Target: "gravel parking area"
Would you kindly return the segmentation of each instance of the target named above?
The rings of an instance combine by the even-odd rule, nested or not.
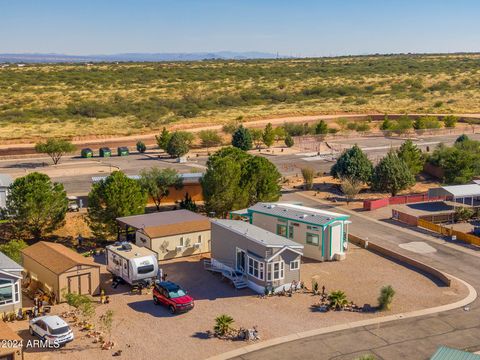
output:
[[[127,286],[122,285],[113,291],[107,281],[106,286],[111,298],[111,304],[97,306],[97,314],[101,316],[108,308],[115,312],[112,337],[116,344],[113,350],[104,351],[77,332],[75,341],[58,350],[46,352],[28,348],[25,353],[25,359],[79,359],[110,359],[115,350],[122,349],[121,358],[134,359],[170,358],[175,359],[203,359],[245,345],[241,342],[224,341],[206,337],[206,330],[212,329],[215,316],[225,313],[235,318],[235,327],[251,327],[257,324],[261,340],[268,339],[326,326],[436,306],[453,302],[465,297],[468,289],[455,281],[451,287],[439,287],[435,282],[421,274],[363,249],[351,245],[346,260],[341,262],[320,263],[306,260],[302,265],[302,276],[306,286],[311,287],[311,277],[316,275],[321,288],[324,284],[327,291],[344,290],[349,299],[358,305],[369,304],[375,305],[380,287],[389,283],[396,291],[392,312],[369,314],[344,312],[313,313],[310,306],[318,301],[320,297],[305,293],[295,294],[291,297],[274,297],[263,299],[249,290],[236,290],[218,276],[203,270],[203,263],[199,257],[172,260],[162,265],[170,280],[181,284],[196,300],[195,308],[188,313],[173,316],[168,313],[167,309],[153,304],[151,294],[135,295],[129,294]],[[26,321],[12,324],[23,338],[29,339]],[[60,313],[68,306],[60,305],[54,308],[55,313]]]

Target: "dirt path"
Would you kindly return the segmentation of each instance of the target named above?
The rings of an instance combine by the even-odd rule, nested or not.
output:
[[[369,114],[341,114],[319,115],[291,116],[285,116],[251,120],[244,123],[247,127],[262,127],[269,123],[276,125],[282,124],[286,122],[298,123],[299,122],[311,122],[319,120],[332,120],[340,118],[358,119],[359,120],[367,117],[371,117],[375,120],[380,120],[386,115],[377,113]],[[148,145],[155,144],[155,136],[158,132],[152,133],[118,137],[112,136],[89,138],[78,140],[73,140],[72,143],[76,145],[78,150],[84,147],[99,148],[103,146],[107,146],[113,148],[120,146],[135,146],[137,141],[142,140]],[[36,153],[35,152],[33,143],[19,143],[17,144],[8,144],[0,145],[0,156],[13,155],[23,155]],[[182,130],[197,133],[203,130],[221,130],[223,125],[196,126],[191,124],[178,124],[170,127],[169,130]],[[480,118],[480,114],[453,114],[462,118]],[[394,118],[404,114],[389,114],[389,117]],[[424,115],[443,116],[448,114],[417,114]],[[416,114],[408,114],[414,116]]]

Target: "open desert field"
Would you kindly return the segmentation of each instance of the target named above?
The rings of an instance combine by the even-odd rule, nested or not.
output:
[[[0,67],[0,140],[37,140],[41,138],[59,136],[73,139],[131,135],[155,133],[164,126],[175,128],[188,128],[224,124],[232,120],[250,121],[274,117],[329,114],[438,113],[480,113],[480,54],[465,55],[403,55],[300,59],[144,63],[53,64],[28,65],[21,67],[14,65]]]

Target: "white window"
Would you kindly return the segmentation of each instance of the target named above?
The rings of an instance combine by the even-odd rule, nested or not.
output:
[[[282,261],[279,261],[268,264],[268,266],[267,281],[271,281],[280,280],[284,278],[284,262]]]
[[[18,283],[15,282],[15,284],[12,280],[4,279],[0,279],[0,305],[6,304],[15,303],[19,302],[19,290]]]
[[[253,258],[249,257],[248,258],[248,274],[260,280],[264,280],[264,263],[260,262]]]
[[[300,265],[300,260],[295,260],[290,262],[290,270],[298,270]]]

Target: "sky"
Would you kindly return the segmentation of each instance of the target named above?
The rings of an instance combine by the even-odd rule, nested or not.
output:
[[[79,55],[129,53],[135,52],[150,53],[233,51],[259,51],[291,56],[328,56],[382,53],[471,52],[480,52],[480,1],[476,0],[239,0],[84,0],[75,1],[63,0],[0,0],[0,53],[55,53]]]

